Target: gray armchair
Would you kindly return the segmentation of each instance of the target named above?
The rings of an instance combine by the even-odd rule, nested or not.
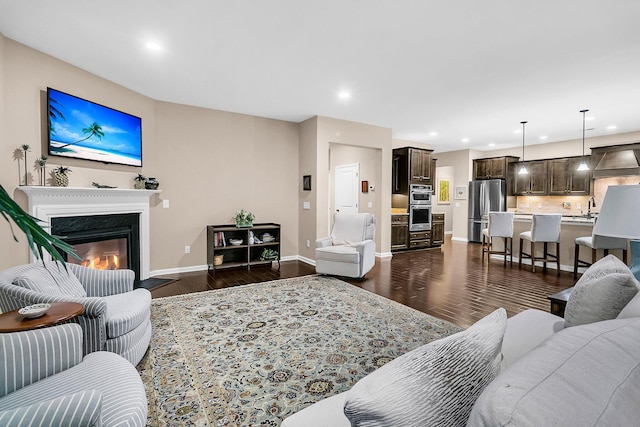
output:
[[[334,218],[334,223],[330,237],[323,238],[316,240],[316,272],[320,274],[336,275],[357,278],[362,278],[375,264],[375,231],[376,221],[373,215],[366,213],[335,213]]]
[[[82,328],[76,324],[65,324],[48,328],[5,334],[0,334],[0,367],[0,425],[7,427],[32,425],[65,426],[146,426],[147,402],[144,386],[136,369],[122,357],[110,352],[95,352],[83,357],[82,344]]]
[[[96,270],[73,264],[67,264],[67,272],[62,265],[55,262],[47,262],[45,266],[40,262],[9,268],[0,273],[0,310],[6,312],[36,303],[75,302],[83,304],[85,312],[75,319],[81,325],[84,333],[84,354],[104,350],[119,354],[135,365],[140,361],[149,345],[151,334],[150,312],[151,296],[147,289],[133,289],[134,273],[130,270]]]

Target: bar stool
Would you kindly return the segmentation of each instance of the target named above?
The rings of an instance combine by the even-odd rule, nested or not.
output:
[[[627,239],[596,235],[592,233],[592,236],[579,237],[575,239],[574,266],[573,276],[576,280],[579,266],[584,267],[588,267],[595,263],[597,258],[597,249],[604,249],[604,256],[608,256],[609,250],[622,250],[622,259],[625,264],[627,263]],[[580,246],[585,246],[591,249],[591,263],[579,259]]]
[[[489,219],[488,228],[482,230],[482,258],[484,261],[484,254],[487,253],[487,257],[489,260],[491,254],[503,254],[504,258],[504,264],[506,267],[507,257],[509,254],[511,266],[513,265],[512,255],[514,220],[514,212],[489,212]],[[493,237],[498,237],[503,238],[504,246],[504,251],[493,251]]]
[[[555,260],[557,264],[557,274],[560,275],[560,234],[562,214],[533,214],[532,225],[531,231],[527,231],[520,233],[519,264],[520,269],[522,266],[522,261],[523,257],[532,259],[532,272],[535,272],[535,264],[536,260],[543,262],[543,271],[546,271],[546,263],[551,262]],[[535,243],[538,242],[544,243],[543,258],[535,258]],[[530,254],[523,253],[523,240],[530,241]],[[548,254],[548,243],[555,243],[556,245],[556,255]]]

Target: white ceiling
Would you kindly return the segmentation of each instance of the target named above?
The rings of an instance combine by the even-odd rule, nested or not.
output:
[[[120,0],[102,1],[0,0],[0,32],[8,37],[154,99],[298,122],[319,115],[392,128],[394,138],[427,143],[439,152],[467,148],[489,150],[522,145],[521,122],[527,119],[526,144],[582,138],[582,109],[590,109],[587,137],[640,129],[640,0],[412,0],[308,0],[188,0]],[[144,44],[154,40],[165,48],[161,51],[150,51]],[[338,92],[345,90],[352,94],[349,100],[338,99]]]

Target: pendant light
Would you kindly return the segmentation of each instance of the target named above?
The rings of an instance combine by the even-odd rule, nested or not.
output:
[[[528,170],[527,170],[524,162],[525,160],[524,154],[525,136],[525,125],[528,121],[523,121],[521,122],[522,126],[522,140],[523,138],[522,147],[522,164],[520,169],[518,173],[519,174],[521,175],[528,174]]]
[[[585,159],[584,151],[585,147],[585,123],[586,119],[585,114],[590,110],[584,109],[586,110],[580,110],[583,116],[582,142],[582,160],[577,169],[577,171],[588,171],[589,167],[586,162]]]

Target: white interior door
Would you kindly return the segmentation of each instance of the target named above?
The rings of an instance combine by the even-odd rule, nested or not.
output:
[[[335,169],[335,208],[336,212],[349,212],[358,213],[358,200],[359,194],[358,190],[359,172],[359,164],[354,164],[338,165]]]

